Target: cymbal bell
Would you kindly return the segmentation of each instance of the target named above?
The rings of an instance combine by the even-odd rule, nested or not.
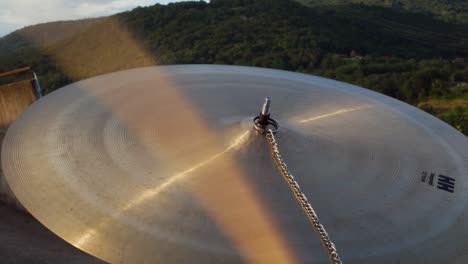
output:
[[[2,149],[2,166],[9,185],[25,208],[45,226],[74,246],[110,263],[327,263],[328,259],[316,235],[276,168],[264,136],[255,132],[252,121],[259,112],[265,96],[272,97],[271,115],[282,126],[276,136],[286,162],[319,215],[345,263],[439,263],[447,261],[464,264],[468,259],[464,251],[468,245],[467,213],[468,141],[465,136],[439,120],[411,106],[380,94],[348,84],[303,74],[250,67],[203,65],[182,65],[143,68],[108,74],[75,83],[54,92],[33,104],[8,130]]]

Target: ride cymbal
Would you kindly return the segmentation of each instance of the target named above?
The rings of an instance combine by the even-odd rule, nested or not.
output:
[[[271,116],[282,126],[276,136],[286,162],[319,215],[345,263],[465,263],[468,259],[468,217],[467,213],[468,141],[465,136],[439,120],[411,106],[388,97],[349,84],[297,73],[256,68],[229,66],[187,65],[143,68],[108,74],[71,84],[41,99],[28,108],[8,130],[2,150],[2,165],[9,184],[23,206],[44,225],[71,244],[110,263],[327,263],[328,259],[317,237],[274,164],[264,135],[254,132],[252,118],[258,114],[265,95],[272,98]]]

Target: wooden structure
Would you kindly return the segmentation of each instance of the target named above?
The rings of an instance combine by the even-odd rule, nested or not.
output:
[[[18,116],[30,105],[36,100],[41,97],[41,89],[36,75],[29,66],[0,74],[0,78],[12,77],[21,74],[28,74],[28,77],[16,78],[16,81],[6,84],[0,85],[0,150],[1,148],[4,134],[11,123],[15,121]],[[23,209],[21,205],[17,200],[14,194],[13,194],[4,178],[2,169],[0,167],[0,201],[7,204],[16,206],[16,208]]]
[[[24,73],[31,73],[32,77],[25,80],[18,81],[8,84],[0,85],[0,131],[5,131],[14,120],[30,105],[41,96],[41,89],[37,77],[30,67],[23,68],[4,73],[0,73],[0,78],[7,77]]]

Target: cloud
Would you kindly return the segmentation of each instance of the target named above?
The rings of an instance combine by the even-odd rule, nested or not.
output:
[[[93,17],[104,16],[132,9],[138,6],[149,6],[157,3],[166,4],[170,2],[177,2],[177,0],[165,0],[161,1],[153,0],[77,0],[73,1],[61,0],[7,0],[6,3],[2,3],[2,7],[0,10],[0,37],[14,30],[30,25],[52,21],[63,20],[68,20]]]

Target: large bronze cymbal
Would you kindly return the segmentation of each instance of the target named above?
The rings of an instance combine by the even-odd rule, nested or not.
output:
[[[114,263],[327,263],[328,259],[316,234],[276,168],[264,136],[255,133],[251,119],[259,113],[265,96],[272,97],[271,115],[282,125],[276,136],[286,162],[319,215],[345,263],[466,263],[468,243],[468,141],[466,137],[439,120],[407,104],[356,86],[303,74],[248,67],[191,65],[142,68],[109,74],[74,83],[48,95],[28,108],[8,130],[2,150],[2,165],[9,184],[23,206],[44,225],[71,244],[106,261]]]

